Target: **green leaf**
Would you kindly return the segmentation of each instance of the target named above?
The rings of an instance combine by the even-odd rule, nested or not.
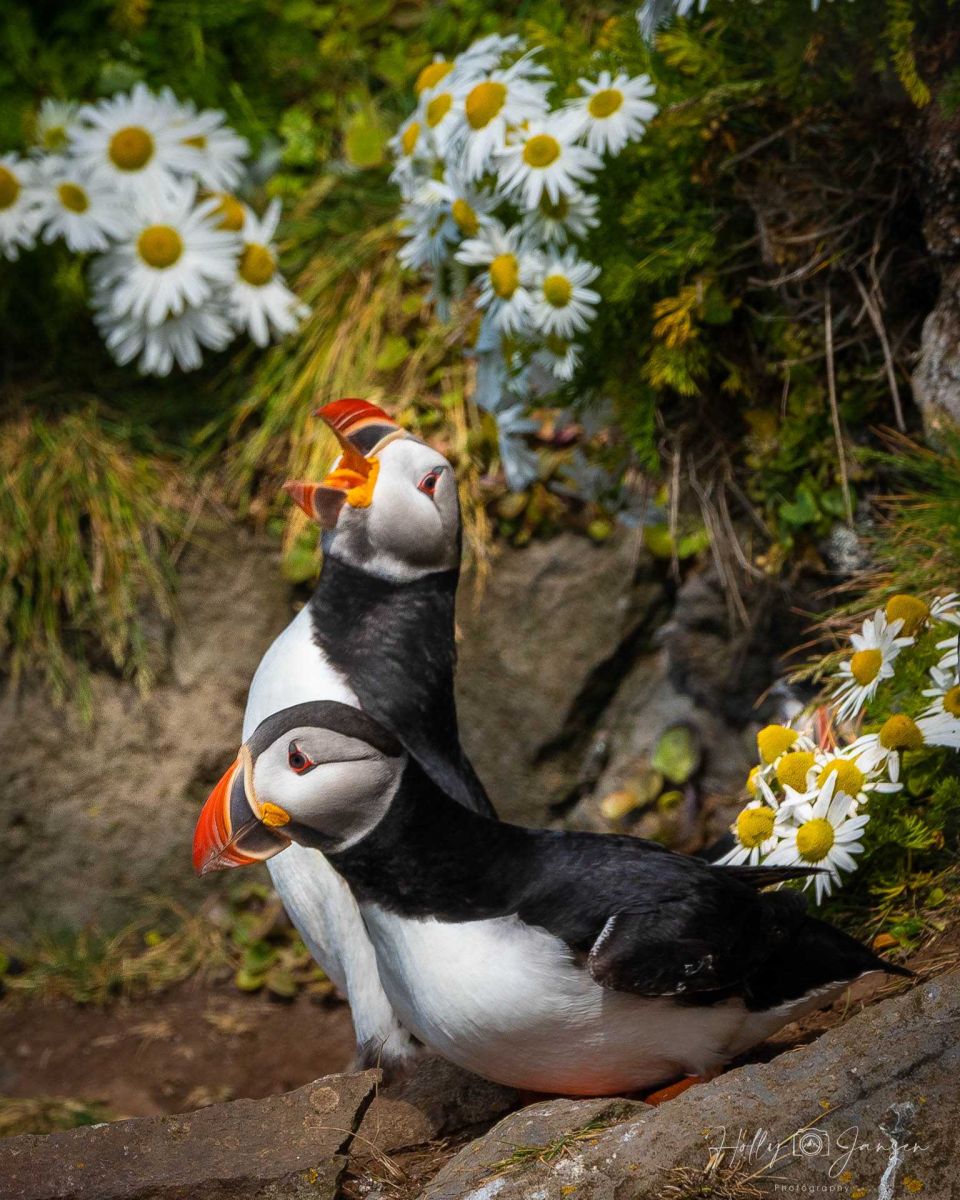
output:
[[[411,348],[406,338],[401,335],[392,334],[387,336],[375,361],[375,367],[378,371],[387,372],[393,371],[407,359]]]
[[[344,133],[344,154],[350,164],[360,169],[370,169],[380,166],[384,161],[388,136],[372,106],[357,111],[348,121]]]
[[[699,740],[692,729],[685,725],[678,725],[669,728],[662,733],[656,744],[650,764],[670,782],[676,786],[686,783],[695,773],[700,765],[701,755]]]

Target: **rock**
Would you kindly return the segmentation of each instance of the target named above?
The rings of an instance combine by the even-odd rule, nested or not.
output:
[[[960,351],[958,341],[960,330],[960,267],[945,272],[937,302],[925,320],[922,329],[920,350],[912,378],[914,397],[923,414],[925,431],[935,444],[942,439],[942,434],[960,431]]]
[[[635,533],[622,531],[600,548],[571,533],[532,543],[522,551],[503,551],[481,593],[473,592],[469,574],[462,585],[458,615],[462,636],[459,648],[458,698],[462,740],[502,816],[517,821],[542,822],[552,806],[565,800],[587,744],[591,726],[612,698],[643,644],[649,642],[668,609],[662,570],[654,566]]]
[[[262,1200],[331,1200],[335,1197],[353,1135],[376,1086],[378,1071],[327,1077],[287,1094],[256,1101],[244,1100],[214,1105],[186,1115],[129,1120],[46,1135],[26,1135],[0,1140],[0,1178],[4,1200],[242,1200],[250,1196]]]
[[[15,752],[3,754],[0,779],[0,935],[17,936],[37,923],[57,927],[94,921],[107,928],[129,920],[145,894],[175,896],[178,900],[207,898],[222,881],[196,880],[190,862],[193,827],[203,799],[238,749],[246,690],[264,649],[294,614],[290,591],[279,574],[279,544],[227,526],[208,533],[208,547],[192,549],[184,558],[178,600],[181,621],[174,633],[159,631],[166,671],[150,696],[143,700],[128,683],[100,671],[92,675],[93,721],[85,726],[71,710],[55,711],[39,686],[0,703],[0,740]]]
[[[558,1099],[531,1105],[499,1122],[485,1137],[473,1141],[443,1167],[422,1194],[422,1200],[485,1200],[494,1196],[530,1200],[540,1193],[530,1189],[533,1182],[538,1190],[542,1171],[563,1182],[564,1195],[574,1194],[576,1176],[567,1170],[571,1155],[597,1138],[604,1129],[635,1118],[648,1107],[637,1101],[604,1098],[597,1100]]]
[[[571,1196],[602,1200],[660,1200],[664,1197],[733,1196],[830,1193],[873,1200],[915,1195],[937,1200],[960,1196],[960,1159],[956,1131],[960,1118],[960,1095],[955,1084],[960,1066],[960,972],[952,972],[871,1007],[811,1043],[764,1063],[737,1068],[654,1109],[641,1108],[594,1137],[566,1142],[563,1154],[550,1161],[535,1158],[502,1173],[509,1141],[545,1141],[534,1126],[529,1135],[522,1128],[526,1109],[502,1122],[445,1166],[423,1193],[423,1200],[456,1197],[460,1200],[564,1200]],[[581,1112],[571,1110],[570,1123],[581,1120]]]
[[[366,1112],[359,1133],[356,1155],[362,1157],[368,1144],[386,1153],[427,1142],[495,1119],[517,1105],[519,1098],[517,1091],[482,1079],[439,1058],[431,1057],[420,1061],[410,1078],[380,1090]]]

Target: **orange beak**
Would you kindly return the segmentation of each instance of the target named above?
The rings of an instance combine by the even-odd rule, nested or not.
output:
[[[248,753],[243,747],[239,756],[219,780],[204,805],[196,826],[193,844],[193,867],[202,876],[216,870],[255,864],[273,856],[289,844],[289,839],[276,828],[266,824],[257,816],[248,799],[246,781]]]
[[[282,487],[309,517],[326,529],[333,529],[345,502],[356,508],[368,507],[371,502],[379,468],[378,452],[390,441],[407,435],[403,429],[381,409],[365,400],[348,398],[322,406],[316,413],[331,429],[341,446],[341,456],[329,474],[318,484],[301,481],[290,481]]]

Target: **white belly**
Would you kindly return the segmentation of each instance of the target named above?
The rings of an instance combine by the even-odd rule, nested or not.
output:
[[[458,924],[398,917],[374,904],[361,908],[376,949],[382,983],[399,1018],[430,1048],[460,1065],[497,1082],[530,1090],[568,1094],[612,1094],[652,1087],[682,1075],[704,1073],[792,1018],[780,1014],[771,1028],[770,1017],[749,1013],[739,999],[705,1007],[679,1006],[666,999],[647,1000],[599,987],[559,940],[512,917]]]

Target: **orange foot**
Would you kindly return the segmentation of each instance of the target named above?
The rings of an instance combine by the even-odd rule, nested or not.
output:
[[[675,1098],[693,1086],[709,1081],[707,1076],[688,1076],[675,1083],[650,1093],[643,1098],[645,1103],[652,1106],[656,1106]]]

